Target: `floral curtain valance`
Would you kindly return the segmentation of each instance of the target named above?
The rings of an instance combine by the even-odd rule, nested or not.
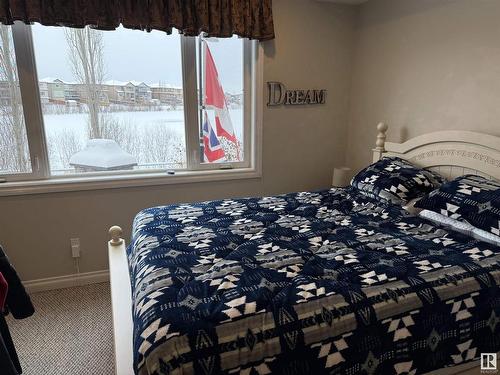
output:
[[[185,35],[194,36],[204,32],[213,37],[229,37],[234,34],[252,39],[267,40],[274,38],[274,30],[272,12],[272,0],[0,0],[0,22],[4,24],[11,24],[17,20],[27,23],[36,22],[49,26],[83,27],[89,25],[96,29],[107,30],[113,30],[121,24],[125,27],[150,31],[154,29],[171,33],[173,27]]]

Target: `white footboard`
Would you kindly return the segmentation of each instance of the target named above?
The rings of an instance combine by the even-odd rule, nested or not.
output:
[[[108,243],[108,249],[111,291],[113,322],[115,359],[115,371],[117,375],[133,375],[133,336],[132,305],[131,286],[127,259],[125,242],[122,238],[122,229],[116,225],[108,229],[112,239]]]

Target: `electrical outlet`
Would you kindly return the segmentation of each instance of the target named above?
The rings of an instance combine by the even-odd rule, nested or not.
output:
[[[72,257],[75,258],[79,258],[80,256],[80,239],[78,238],[71,238],[70,241],[71,245],[71,249]]]

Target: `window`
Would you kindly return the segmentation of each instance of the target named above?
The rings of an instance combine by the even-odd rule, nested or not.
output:
[[[2,151],[0,157],[0,175],[13,174],[24,174],[32,172],[24,115],[17,68],[16,59],[11,27],[0,24],[0,130],[0,148]]]
[[[149,33],[120,28],[113,32],[98,31],[89,28],[79,29],[33,25],[32,29],[45,133],[48,149],[50,171],[52,175],[61,175],[110,170],[142,170],[161,169],[174,170],[186,168],[186,154],[181,55],[181,38],[178,34],[169,36],[165,33],[157,31]],[[53,48],[54,44],[65,48]]]
[[[155,31],[150,33],[122,28],[112,31],[100,31],[89,28],[77,29],[35,25],[29,26],[17,22],[11,27],[2,25],[0,31],[0,178],[6,181],[101,177],[151,174],[152,176],[218,169],[254,168],[253,146],[254,76],[256,50],[254,42],[237,37],[222,39],[199,37],[195,38]]]
[[[198,81],[200,121],[200,137],[203,141],[201,145],[202,155],[200,162],[204,164],[217,163],[239,163],[245,160],[244,145],[243,108],[244,104],[243,95],[244,90],[243,73],[243,47],[240,39],[236,38],[227,39],[222,42],[218,39],[209,39],[197,38],[197,56],[199,76]]]

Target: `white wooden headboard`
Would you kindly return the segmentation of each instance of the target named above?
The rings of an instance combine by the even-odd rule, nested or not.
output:
[[[386,142],[386,134],[388,127],[385,123],[379,123],[377,127],[378,132],[376,146],[373,150],[373,160],[376,161],[385,156],[397,156],[423,168],[434,170],[447,178],[452,178],[466,174],[474,174],[500,180],[500,137],[469,131],[442,131],[434,132],[415,137],[403,143]]]

